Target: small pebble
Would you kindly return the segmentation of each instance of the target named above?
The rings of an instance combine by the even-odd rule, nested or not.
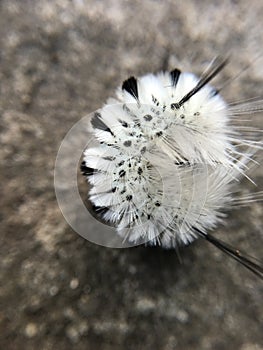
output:
[[[79,280],[76,278],[75,278],[71,280],[70,283],[70,288],[74,290],[75,289],[79,286]]]
[[[26,326],[25,331],[25,335],[29,338],[30,338],[34,337],[37,333],[37,325],[34,323],[28,323]]]

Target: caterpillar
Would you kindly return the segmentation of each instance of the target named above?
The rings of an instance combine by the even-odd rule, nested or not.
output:
[[[246,201],[262,199],[261,191],[253,197],[236,198],[235,192],[240,180],[244,177],[248,178],[247,171],[254,160],[254,154],[263,147],[260,139],[245,138],[242,127],[234,122],[240,115],[263,111],[261,101],[252,101],[230,104],[223,99],[219,90],[210,85],[210,81],[224,68],[229,60],[219,56],[215,58],[199,78],[194,74],[175,69],[171,71],[145,75],[137,78],[131,77],[123,82],[122,86],[117,89],[115,97],[108,100],[102,108],[94,113],[90,121],[89,130],[97,141],[97,146],[85,148],[81,170],[90,184],[89,199],[97,216],[106,223],[115,227],[118,235],[135,244],[142,238],[149,245],[159,245],[165,248],[175,248],[180,245],[187,245],[200,236],[242,264],[263,279],[263,268],[261,262],[243,253],[209,233],[217,227],[224,219],[226,210],[230,209],[238,203],[243,205]],[[249,128],[245,131],[254,131]]]

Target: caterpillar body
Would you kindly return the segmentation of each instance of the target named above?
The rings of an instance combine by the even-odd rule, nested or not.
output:
[[[191,73],[182,72],[178,69],[168,72],[161,72],[155,75],[149,74],[138,78],[130,77],[117,89],[116,97],[108,100],[106,105],[94,114],[90,122],[90,131],[99,143],[94,147],[90,147],[85,150],[81,170],[90,183],[89,199],[97,215],[107,223],[115,226],[118,234],[124,239],[135,243],[142,238],[150,245],[158,244],[166,248],[173,248],[179,245],[191,243],[197,237],[204,238],[240,262],[262,278],[263,272],[262,265],[207,232],[213,229],[224,219],[226,209],[234,205],[236,199],[233,193],[240,178],[245,176],[257,148],[261,148],[260,141],[246,140],[233,121],[240,114],[262,109],[260,104],[246,103],[231,106],[227,104],[217,90],[208,83],[220,72],[228,61],[218,56],[199,78]]]

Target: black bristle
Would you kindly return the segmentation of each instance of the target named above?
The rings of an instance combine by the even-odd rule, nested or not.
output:
[[[90,176],[94,174],[95,173],[95,169],[91,168],[86,166],[85,161],[84,160],[81,164],[80,169],[83,175],[86,176]]]
[[[138,100],[138,92],[137,79],[133,77],[130,77],[130,78],[124,81],[122,85],[122,89],[127,91],[130,94],[136,99]]]
[[[102,118],[100,113],[96,112],[95,111],[93,118],[91,119],[91,123],[94,128],[95,129],[99,129],[104,131],[109,132],[113,135],[113,134],[110,128],[103,122],[101,118]]]
[[[214,61],[211,65],[204,73],[194,88],[191,90],[185,95],[183,97],[179,102],[171,104],[171,109],[178,109],[193,96],[199,91],[207,84],[224,68],[228,61],[227,59],[223,59],[223,58],[219,56]]]
[[[249,256],[237,249],[215,237],[196,228],[194,228],[195,232],[201,237],[205,239],[219,249],[238,262],[256,275],[262,279],[263,279],[263,267],[262,262],[258,260],[253,257]]]
[[[176,87],[178,81],[180,76],[181,72],[179,69],[175,69],[170,72],[170,74],[173,88],[174,87]]]
[[[93,205],[92,208],[96,214],[100,216],[101,217],[102,217],[108,212],[109,208],[104,206],[97,206]]]

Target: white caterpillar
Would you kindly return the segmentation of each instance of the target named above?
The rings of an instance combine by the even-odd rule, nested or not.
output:
[[[137,79],[130,77],[117,91],[115,99],[111,99],[100,111],[96,112],[91,120],[90,129],[100,144],[96,147],[85,149],[84,160],[81,167],[83,173],[88,179],[92,187],[89,193],[89,199],[98,215],[105,221],[115,226],[119,235],[131,242],[135,243],[142,238],[150,244],[159,244],[165,248],[175,247],[179,244],[188,244],[198,237],[203,237],[240,262],[262,278],[263,272],[262,267],[238,251],[207,233],[208,230],[214,229],[224,216],[224,210],[234,204],[233,187],[244,174],[253,155],[252,149],[260,148],[260,142],[245,140],[231,122],[236,115],[257,110],[257,105],[241,104],[230,107],[213,87],[208,84],[211,79],[220,72],[226,63],[224,59],[217,57],[199,79],[193,74],[183,73],[176,69],[171,72],[163,72],[156,75],[150,74]]]

